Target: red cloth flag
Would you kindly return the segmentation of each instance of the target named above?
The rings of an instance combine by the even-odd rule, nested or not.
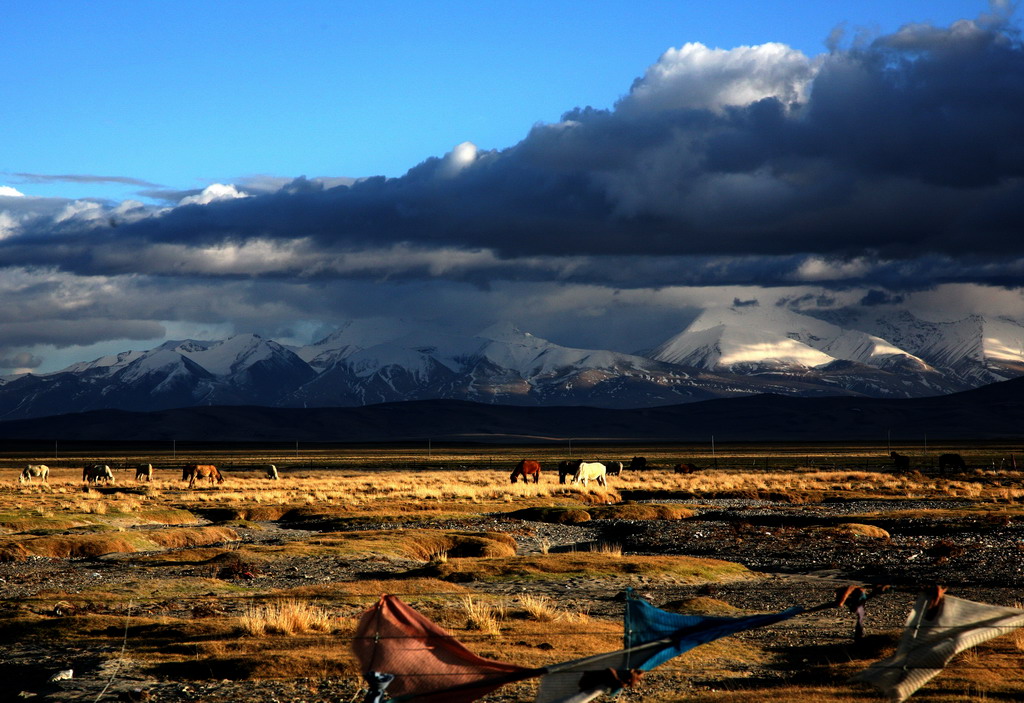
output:
[[[538,671],[477,656],[439,626],[394,596],[384,595],[379,602],[364,613],[358,624],[353,646],[364,676],[369,680],[371,672],[394,675],[394,679],[387,687],[387,696],[404,701],[459,703],[469,703],[505,684],[538,675]]]

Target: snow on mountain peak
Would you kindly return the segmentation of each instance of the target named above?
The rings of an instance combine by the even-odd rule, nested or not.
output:
[[[829,322],[782,307],[734,306],[706,309],[682,332],[655,349],[651,355],[657,360],[712,369],[727,369],[736,366],[767,364],[792,364],[807,367],[817,367],[840,358],[882,368],[897,360],[925,367],[924,362],[883,338],[852,329],[845,329]]]
[[[113,355],[105,356],[89,362],[78,362],[67,367],[56,373],[79,373],[94,369],[112,369],[124,367],[145,355],[147,352],[130,350]]]
[[[275,342],[265,340],[254,334],[240,334],[219,342],[214,342],[207,347],[181,345],[174,350],[214,375],[223,376],[238,372],[257,362],[271,357],[282,347]]]

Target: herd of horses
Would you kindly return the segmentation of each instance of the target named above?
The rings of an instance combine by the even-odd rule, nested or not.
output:
[[[193,488],[197,481],[207,480],[212,485],[224,483],[224,477],[214,464],[190,464],[183,467],[181,480],[189,482],[188,487]],[[83,467],[82,482],[88,484],[115,484],[115,477],[110,465],[97,464]],[[25,467],[19,476],[19,483],[31,483],[37,480],[47,484],[50,470],[46,464],[30,464]],[[135,482],[149,482],[153,480],[154,468],[152,464],[146,463],[135,466]],[[279,480],[279,472],[275,465],[269,464],[260,467],[267,479]]]
[[[618,461],[590,462],[582,460],[566,460],[560,462],[558,466],[559,484],[565,484],[567,479],[571,479],[571,483],[578,483],[586,486],[590,480],[595,480],[602,486],[606,486],[606,477],[620,475],[625,468],[624,462]],[[542,470],[541,464],[535,460],[522,460],[516,466],[510,476],[511,483],[515,483],[521,478],[526,484],[531,477],[534,483],[539,483]],[[634,457],[631,461],[629,466],[631,470],[638,470],[646,467],[646,457]]]
[[[968,469],[966,463],[961,455],[957,453],[943,453],[938,458],[938,470],[940,473],[957,472],[964,472]],[[890,455],[895,473],[908,473],[911,469],[911,457],[892,451]],[[1015,466],[1016,463],[1011,454],[1011,460]]]
[[[568,481],[586,486],[590,480],[596,480],[602,487],[606,485],[607,476],[620,475],[627,467],[622,461],[601,461],[565,460],[558,464],[559,483],[564,485]],[[190,464],[183,467],[181,481],[188,480],[188,488],[193,488],[197,481],[207,481],[212,485],[224,483],[224,477],[216,466],[208,464]],[[510,476],[511,483],[516,483],[521,478],[525,484],[532,478],[533,483],[539,483],[542,471],[540,461],[524,459],[516,465]],[[109,465],[99,464],[83,468],[82,481],[88,484],[115,483],[114,474]],[[956,453],[943,453],[938,458],[938,469],[940,473],[967,471],[967,466],[962,456]],[[20,483],[48,482],[49,466],[41,464],[30,464],[25,467],[18,479]],[[890,457],[894,471],[899,474],[911,471],[911,457],[892,451]],[[137,464],[135,471],[135,482],[152,482],[154,473],[153,464]],[[647,458],[635,455],[628,465],[629,470],[636,471],[648,468]],[[692,463],[679,463],[673,467],[676,474],[691,474],[701,469]],[[272,480],[279,480],[279,472],[275,465],[267,464],[260,467],[266,478]],[[1010,461],[1015,469],[1017,463],[1011,454]]]

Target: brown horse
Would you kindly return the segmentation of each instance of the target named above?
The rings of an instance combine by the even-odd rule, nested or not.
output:
[[[538,483],[541,475],[541,467],[540,463],[534,460],[521,460],[510,475],[511,483],[516,483],[519,477],[522,477],[524,483],[528,483],[528,478],[532,475],[534,483]]]
[[[182,475],[182,480],[189,480],[188,488],[193,488],[197,479],[208,479],[211,486],[215,483],[220,484],[225,480],[215,465],[205,465],[191,464],[184,467]]]
[[[674,473],[679,474],[689,474],[697,472],[700,468],[691,463],[679,463],[674,468]]]

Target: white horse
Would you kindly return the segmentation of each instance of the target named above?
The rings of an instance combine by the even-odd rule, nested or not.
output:
[[[152,482],[153,470],[152,464],[139,464],[136,468],[135,480],[138,482],[144,480],[148,482]]]
[[[274,480],[279,480],[279,476],[277,467],[272,464],[268,464],[263,467],[267,479]]]
[[[588,483],[589,479],[596,479],[601,486],[606,486],[606,468],[604,464],[597,462],[581,462],[572,480],[573,483],[582,483],[585,487]]]
[[[31,483],[34,478],[39,478],[43,483],[48,483],[49,466],[40,464],[38,465],[27,465],[19,477],[19,483]]]

